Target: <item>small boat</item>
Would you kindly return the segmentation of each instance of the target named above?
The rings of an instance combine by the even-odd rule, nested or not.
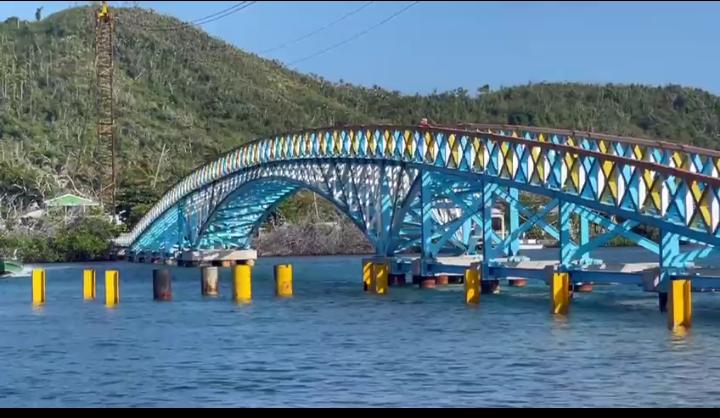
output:
[[[17,251],[16,251],[12,258],[0,258],[0,277],[6,277],[12,275],[18,274],[23,272],[24,267],[22,263],[18,260],[16,255]]]

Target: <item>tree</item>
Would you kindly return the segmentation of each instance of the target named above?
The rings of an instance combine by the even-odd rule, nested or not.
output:
[[[477,88],[477,96],[481,96],[490,92],[490,88],[489,84],[486,84],[482,86]]]
[[[35,15],[36,21],[40,21],[42,17],[42,13],[43,7],[39,7],[41,8],[36,9]]]

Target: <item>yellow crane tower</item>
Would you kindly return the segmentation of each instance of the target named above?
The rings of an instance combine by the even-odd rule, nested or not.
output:
[[[95,39],[96,54],[95,58],[96,70],[97,123],[97,132],[100,147],[109,147],[110,161],[105,161],[107,153],[101,153],[102,167],[110,167],[110,173],[105,168],[101,174],[100,188],[102,200],[105,205],[111,205],[111,213],[115,217],[116,205],[115,201],[117,181],[116,144],[114,133],[113,67],[113,37],[114,21],[107,1],[103,1],[101,6],[97,9]]]

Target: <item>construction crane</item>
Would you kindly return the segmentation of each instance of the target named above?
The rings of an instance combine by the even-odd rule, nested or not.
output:
[[[110,156],[109,166],[111,170],[109,176],[105,168],[101,174],[100,189],[101,199],[105,205],[110,204],[113,221],[116,213],[116,197],[117,175],[116,150],[116,141],[114,133],[113,65],[113,36],[114,22],[107,1],[103,1],[101,6],[97,9],[95,39],[96,54],[95,58],[96,70],[97,123],[97,132],[100,147],[108,147]],[[104,168],[108,166],[107,161],[101,157],[101,162]]]

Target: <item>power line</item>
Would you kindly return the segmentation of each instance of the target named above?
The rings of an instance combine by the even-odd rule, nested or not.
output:
[[[232,10],[248,2],[246,1],[241,1],[241,2],[222,10],[212,14],[196,20],[189,22],[189,23],[193,24],[197,24],[201,21],[214,17],[218,15]]]
[[[183,22],[179,24],[168,25],[164,26],[154,25],[149,25],[143,24],[139,22],[132,22],[136,25],[148,28],[160,28],[164,29],[167,28],[180,27],[188,25],[195,24],[202,21],[215,16],[219,14],[227,12],[236,8],[248,2],[246,1],[242,1],[232,6],[204,17],[194,20],[190,22]]]
[[[180,29],[194,26],[198,26],[216,21],[220,19],[240,11],[256,3],[256,1],[241,1],[232,6],[206,16],[188,22],[184,22],[177,24],[163,26],[155,25],[146,25],[139,22],[131,22],[133,25],[143,27],[150,31],[167,31]]]
[[[289,45],[299,42],[312,36],[329,28],[358,13],[374,3],[374,1],[368,1],[359,7],[349,12],[337,19],[323,26],[305,34],[297,38],[287,41],[281,44],[271,48],[258,52],[258,54],[264,54],[278,50],[283,48]]]
[[[414,1],[412,3],[392,14],[386,18],[372,26],[342,41],[332,45],[314,53],[294,61],[286,65],[290,66],[314,58],[327,52],[350,42],[364,35],[400,15],[419,3],[421,1]]]
[[[232,7],[228,10],[224,12],[216,12],[214,17],[208,19],[208,16],[198,19],[194,21],[196,23],[186,23],[172,27],[163,28],[149,29],[151,31],[165,31],[174,30],[187,27],[194,26],[198,26],[216,21],[225,17],[231,15],[247,8],[251,6],[257,2],[255,1],[245,1],[239,3]],[[219,13],[223,13],[219,15]]]

